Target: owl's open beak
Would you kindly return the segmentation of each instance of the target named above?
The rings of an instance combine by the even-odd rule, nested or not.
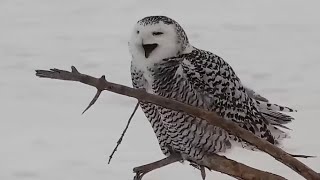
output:
[[[158,45],[159,44],[142,44],[142,46],[145,52],[145,57],[148,58],[151,53]]]

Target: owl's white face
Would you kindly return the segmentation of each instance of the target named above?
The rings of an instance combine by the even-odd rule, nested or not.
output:
[[[129,48],[133,58],[133,61],[139,61],[139,63],[144,63],[150,65],[161,62],[161,60],[167,58],[176,56],[181,50],[181,45],[179,45],[176,31],[174,25],[170,24],[170,25],[160,22],[156,24],[141,25],[138,22],[135,26],[130,39],[129,44]]]

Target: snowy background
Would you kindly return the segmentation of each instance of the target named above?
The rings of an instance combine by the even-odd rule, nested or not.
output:
[[[34,70],[53,68],[69,69],[73,64],[82,72],[97,76],[104,74],[110,81],[131,86],[129,70],[130,58],[127,47],[127,42],[132,28],[136,21],[148,15],[166,15],[176,20],[184,27],[192,44],[199,48],[209,50],[221,56],[231,64],[244,83],[255,89],[274,102],[296,108],[300,111],[294,114],[297,120],[290,124],[292,138],[284,142],[285,149],[291,153],[299,153],[318,156],[318,158],[301,160],[320,173],[320,148],[319,131],[320,121],[319,117],[320,109],[320,13],[319,9],[320,1],[275,0],[261,1],[248,0],[175,2],[171,0],[154,1],[148,0],[90,0],[0,0],[0,145],[0,180],[32,179],[37,180],[85,180],[90,179],[121,180],[133,179],[132,167],[147,163],[163,158],[150,126],[140,109],[135,117],[123,142],[110,165],[107,164],[108,157],[117,141],[135,104],[136,100],[107,92],[104,92],[97,104],[84,115],[80,115],[95,93],[94,88],[76,83],[36,78]],[[280,174],[290,179],[302,179],[295,172],[262,153],[235,149],[227,156],[257,168]],[[200,172],[188,165],[177,163],[146,175],[144,180],[183,179],[190,180],[201,179]],[[213,172],[208,174],[208,179],[231,179],[227,176]]]

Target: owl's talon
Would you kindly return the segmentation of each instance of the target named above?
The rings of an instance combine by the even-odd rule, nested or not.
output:
[[[176,154],[174,153],[169,156],[165,158],[155,162],[144,165],[137,167],[136,166],[133,170],[133,172],[137,174],[134,176],[134,180],[141,180],[143,176],[149,172],[154,170],[165,166],[173,163],[179,161],[183,160],[183,159],[180,154]]]
[[[205,166],[204,168],[204,166],[200,166],[201,175],[203,180],[207,179],[206,178]]]
[[[136,172],[136,175],[135,175],[133,180],[142,180],[142,177],[147,173],[142,172],[138,172],[140,171]]]

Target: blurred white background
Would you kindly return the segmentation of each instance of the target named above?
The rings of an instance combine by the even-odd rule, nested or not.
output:
[[[319,83],[320,53],[320,1],[286,0],[253,1],[255,0],[205,1],[180,1],[122,0],[116,1],[90,0],[0,0],[0,7],[0,180],[32,179],[39,180],[133,179],[132,167],[147,163],[163,158],[150,125],[140,110],[136,115],[123,142],[110,165],[107,164],[108,157],[116,143],[135,104],[135,100],[105,91],[97,104],[84,115],[80,115],[95,93],[93,88],[75,83],[36,78],[34,70],[54,68],[69,69],[73,64],[82,72],[97,76],[105,74],[108,80],[126,85],[131,86],[130,71],[130,56],[126,45],[133,25],[141,18],[151,15],[166,15],[178,21],[189,35],[190,42],[196,47],[214,52],[222,57],[231,64],[243,82],[276,103],[291,106],[300,111],[293,116],[297,119],[288,126],[294,130],[290,132],[292,138],[283,143],[284,149],[292,153],[314,155],[319,157],[314,159],[302,159],[308,165],[320,173],[320,143],[319,139],[320,87]],[[303,179],[298,175],[269,156],[259,152],[251,152],[235,148],[228,157],[258,168],[280,174],[289,179]],[[145,175],[144,180],[183,179],[201,179],[200,172],[187,164],[177,163]],[[210,172],[207,179],[232,179],[219,173]]]

